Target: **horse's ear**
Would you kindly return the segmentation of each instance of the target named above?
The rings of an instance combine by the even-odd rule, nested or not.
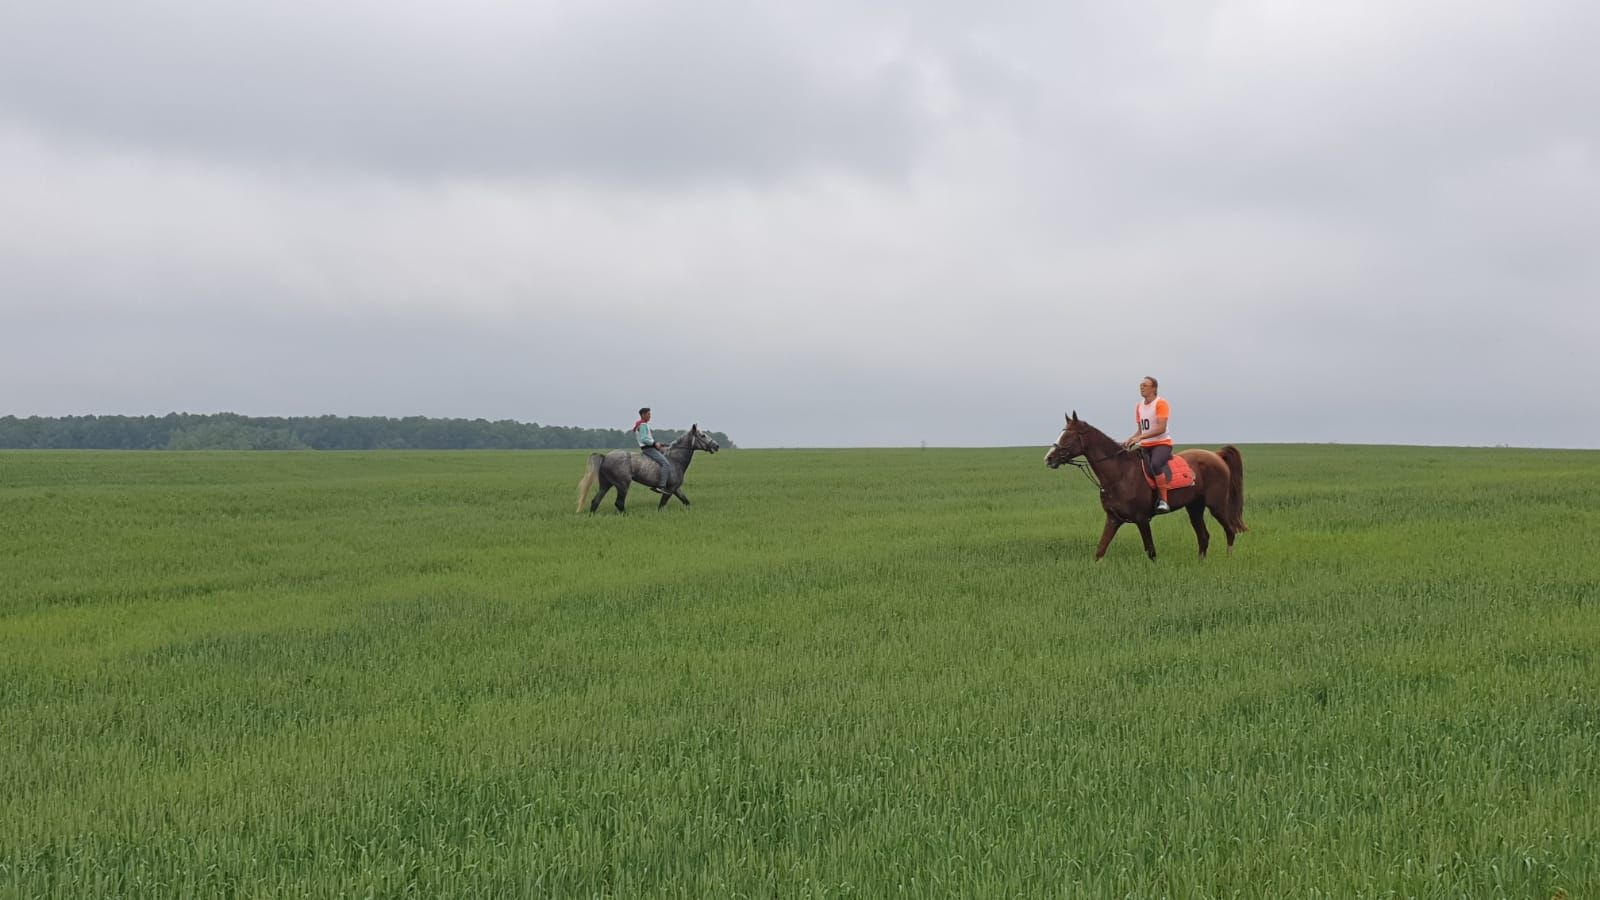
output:
[[[698,433],[698,427],[697,423],[691,425],[691,430],[693,432]]]
[[[1078,417],[1075,410],[1073,410],[1070,417],[1071,421],[1078,422]]]

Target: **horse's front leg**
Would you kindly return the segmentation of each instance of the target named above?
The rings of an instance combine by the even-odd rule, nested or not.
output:
[[[674,495],[686,506],[691,506],[690,502],[686,495],[683,494],[680,487],[680,489],[675,490]]]
[[[1097,562],[1104,556],[1110,543],[1122,523],[1118,518],[1108,512],[1105,527],[1094,557]]]
[[[1206,559],[1209,545],[1209,532],[1204,521],[1205,509],[1201,502],[1196,501],[1187,507],[1197,539],[1199,548],[1199,558]]]
[[[661,494],[658,506],[658,510],[665,508],[673,496],[671,492],[665,492]]]
[[[1139,529],[1144,546],[1149,558],[1153,561],[1156,557],[1156,552],[1153,541],[1153,536],[1150,525],[1149,520],[1141,520],[1136,523]]]

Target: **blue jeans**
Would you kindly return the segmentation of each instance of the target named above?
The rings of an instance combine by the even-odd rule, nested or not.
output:
[[[641,447],[641,453],[646,457],[657,463],[660,469],[659,487],[663,489],[667,488],[670,470],[670,464],[660,450],[654,447]]]

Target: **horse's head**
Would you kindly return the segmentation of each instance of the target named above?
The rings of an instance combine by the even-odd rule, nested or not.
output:
[[[1076,457],[1085,454],[1085,436],[1089,426],[1077,417],[1075,411],[1067,415],[1065,426],[1057,440],[1048,450],[1044,460],[1046,465],[1053,469],[1070,462]]]
[[[714,453],[720,449],[720,445],[706,433],[698,429],[698,424],[693,424],[691,429],[678,439],[676,443],[693,450]]]

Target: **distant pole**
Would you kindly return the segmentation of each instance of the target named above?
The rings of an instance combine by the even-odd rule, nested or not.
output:
[[[925,451],[927,448],[927,443],[925,439],[921,441],[921,449]]]

